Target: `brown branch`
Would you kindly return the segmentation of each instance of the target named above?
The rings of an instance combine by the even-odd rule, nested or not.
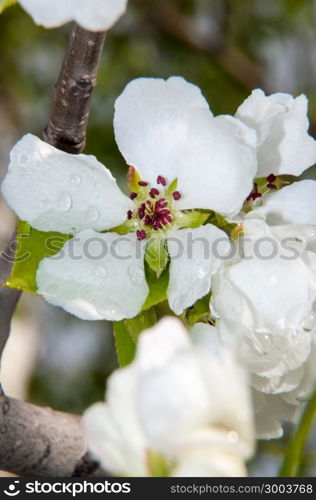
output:
[[[105,38],[105,32],[90,32],[75,24],[70,36],[67,51],[59,77],[54,89],[50,117],[44,132],[44,140],[59,149],[72,153],[80,153],[85,147],[86,132],[89,116],[91,95],[96,83],[96,79]]]
[[[0,469],[26,477],[34,476],[39,477],[84,477],[107,476],[106,472],[99,468],[99,464],[89,455],[85,453],[86,449],[79,417],[26,403],[6,396],[0,391]]]

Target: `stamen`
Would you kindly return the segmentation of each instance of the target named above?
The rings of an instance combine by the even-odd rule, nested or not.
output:
[[[170,213],[171,212],[167,209],[163,209],[158,207],[155,211],[155,213],[159,215],[159,216],[162,215],[169,215]]]
[[[174,200],[177,201],[182,197],[180,192],[178,191],[174,191],[172,194]]]
[[[165,198],[162,198],[158,200],[155,205],[155,208],[163,208],[167,206],[168,204],[168,203]]]
[[[130,220],[132,218],[133,214],[132,210],[129,210],[127,213],[127,219]]]
[[[145,238],[146,240],[146,234],[145,230],[137,230],[136,235],[137,235],[137,239],[140,241],[144,240]]]
[[[146,215],[144,222],[145,225],[150,225],[152,224],[152,220],[150,216],[148,215]]]
[[[172,220],[171,216],[168,214],[164,215],[161,216],[161,221],[164,225],[170,223]]]
[[[267,175],[267,180],[269,184],[272,184],[277,178],[272,172],[268,177]]]
[[[159,195],[159,190],[155,188],[152,188],[149,193],[149,195],[152,197],[150,198],[154,198]]]
[[[157,184],[162,184],[160,185],[166,186],[167,182],[165,178],[163,176],[159,175],[158,174],[157,180]]]
[[[138,217],[141,219],[143,219],[145,215],[145,209],[141,206],[138,210]]]
[[[137,198],[137,193],[133,192],[131,192],[130,197],[131,200],[135,200],[133,199]]]
[[[145,181],[139,181],[138,184],[140,186],[148,186],[148,183]]]
[[[275,184],[270,183],[266,185],[268,186],[267,187],[270,189],[277,189],[277,186],[273,185]]]

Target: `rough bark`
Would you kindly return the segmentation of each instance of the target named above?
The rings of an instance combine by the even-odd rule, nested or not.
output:
[[[97,462],[84,451],[86,451],[79,417],[26,403],[6,396],[0,391],[0,469],[26,477],[34,476],[39,477],[90,477],[106,475],[104,471],[100,470]]]
[[[67,51],[59,77],[54,89],[49,121],[44,131],[44,140],[57,148],[70,153],[80,153],[85,147],[86,132],[89,116],[91,95],[96,83],[96,79],[105,37],[105,32],[89,32],[75,24],[70,36]]]

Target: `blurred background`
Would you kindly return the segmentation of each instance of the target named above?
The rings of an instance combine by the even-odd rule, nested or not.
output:
[[[309,97],[309,113],[312,135],[316,134],[316,0],[130,0],[128,12],[108,35],[96,89],[93,97],[86,152],[96,155],[117,176],[122,187],[125,182],[126,166],[116,147],[112,126],[114,101],[129,80],[142,76],[157,76],[165,78],[174,75],[180,75],[200,86],[215,114],[227,113],[234,114],[238,106],[249,94],[252,88],[259,87],[270,93],[280,91],[297,95],[303,92]],[[103,398],[106,378],[116,366],[111,325],[105,322],[87,322],[81,321],[46,303],[39,297],[24,294],[15,314],[11,336],[4,353],[0,377],[7,394],[39,404],[51,406],[56,409],[79,413],[90,404]],[[24,133],[31,132],[40,136],[47,120],[51,93],[62,63],[70,26],[50,31],[37,26],[19,6],[8,8],[0,17],[0,183],[5,175],[10,148]],[[251,465],[251,475],[275,476],[290,433],[288,428],[284,439],[260,444],[257,456]],[[4,249],[14,228],[14,216],[0,195],[0,251]],[[316,476],[315,433],[311,438],[301,471],[302,475]]]

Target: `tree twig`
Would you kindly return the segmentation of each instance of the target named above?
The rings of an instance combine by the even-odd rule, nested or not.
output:
[[[99,464],[90,455],[85,453],[86,449],[79,417],[50,409],[36,406],[11,398],[6,397],[0,387],[0,469],[26,477],[34,476],[39,477],[84,477],[107,476],[106,472],[99,468]]]
[[[54,89],[50,115],[48,122],[43,135],[45,141],[59,149],[72,153],[80,153],[85,147],[86,132],[89,116],[91,95],[96,83],[96,79],[105,38],[105,32],[90,32],[75,24],[70,36],[67,51],[59,77]]]

